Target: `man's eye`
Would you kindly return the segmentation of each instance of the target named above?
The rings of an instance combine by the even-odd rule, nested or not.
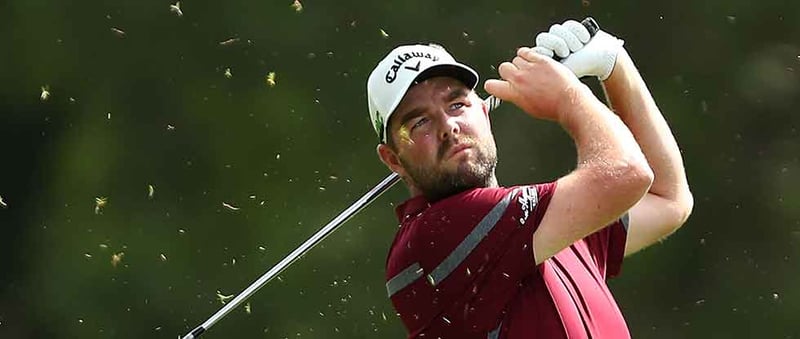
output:
[[[428,119],[424,117],[420,118],[412,125],[411,131],[418,127],[422,126],[424,124],[428,121]]]
[[[450,105],[451,110],[456,110],[461,108],[465,106],[465,104],[461,102],[457,102]]]

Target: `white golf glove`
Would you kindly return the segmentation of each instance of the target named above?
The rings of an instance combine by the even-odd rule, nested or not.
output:
[[[535,52],[551,57],[557,56],[561,59],[561,63],[568,67],[577,77],[590,76],[596,76],[601,80],[606,80],[610,75],[615,65],[617,53],[622,49],[624,41],[600,30],[592,37],[587,29],[580,22],[569,20],[561,24],[553,24],[548,32],[543,32],[537,35],[536,40]]]

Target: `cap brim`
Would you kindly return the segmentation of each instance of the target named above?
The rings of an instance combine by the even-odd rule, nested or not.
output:
[[[419,74],[409,88],[413,86],[414,84],[422,82],[428,79],[440,76],[446,76],[456,78],[471,89],[474,89],[478,80],[477,74],[469,68],[460,64],[443,64],[430,67]]]

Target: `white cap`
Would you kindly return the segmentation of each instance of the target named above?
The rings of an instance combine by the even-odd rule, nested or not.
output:
[[[428,45],[408,45],[400,46],[391,51],[384,59],[380,61],[369,76],[367,84],[367,94],[370,117],[380,142],[385,143],[387,139],[387,124],[391,115],[411,86],[426,79],[438,76],[448,76],[458,79],[473,90],[478,82],[478,75],[473,69],[456,61],[443,47],[433,44]]]

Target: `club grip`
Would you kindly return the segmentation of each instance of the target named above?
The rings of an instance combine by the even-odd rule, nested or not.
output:
[[[591,17],[587,17],[581,21],[581,23],[588,31],[590,35],[590,37],[594,37],[600,29],[599,24]],[[564,59],[554,54],[553,59],[559,62],[560,62]]]
[[[592,17],[588,17],[581,21],[581,23],[589,32],[590,36],[595,36],[596,34],[600,29],[599,25]]]

